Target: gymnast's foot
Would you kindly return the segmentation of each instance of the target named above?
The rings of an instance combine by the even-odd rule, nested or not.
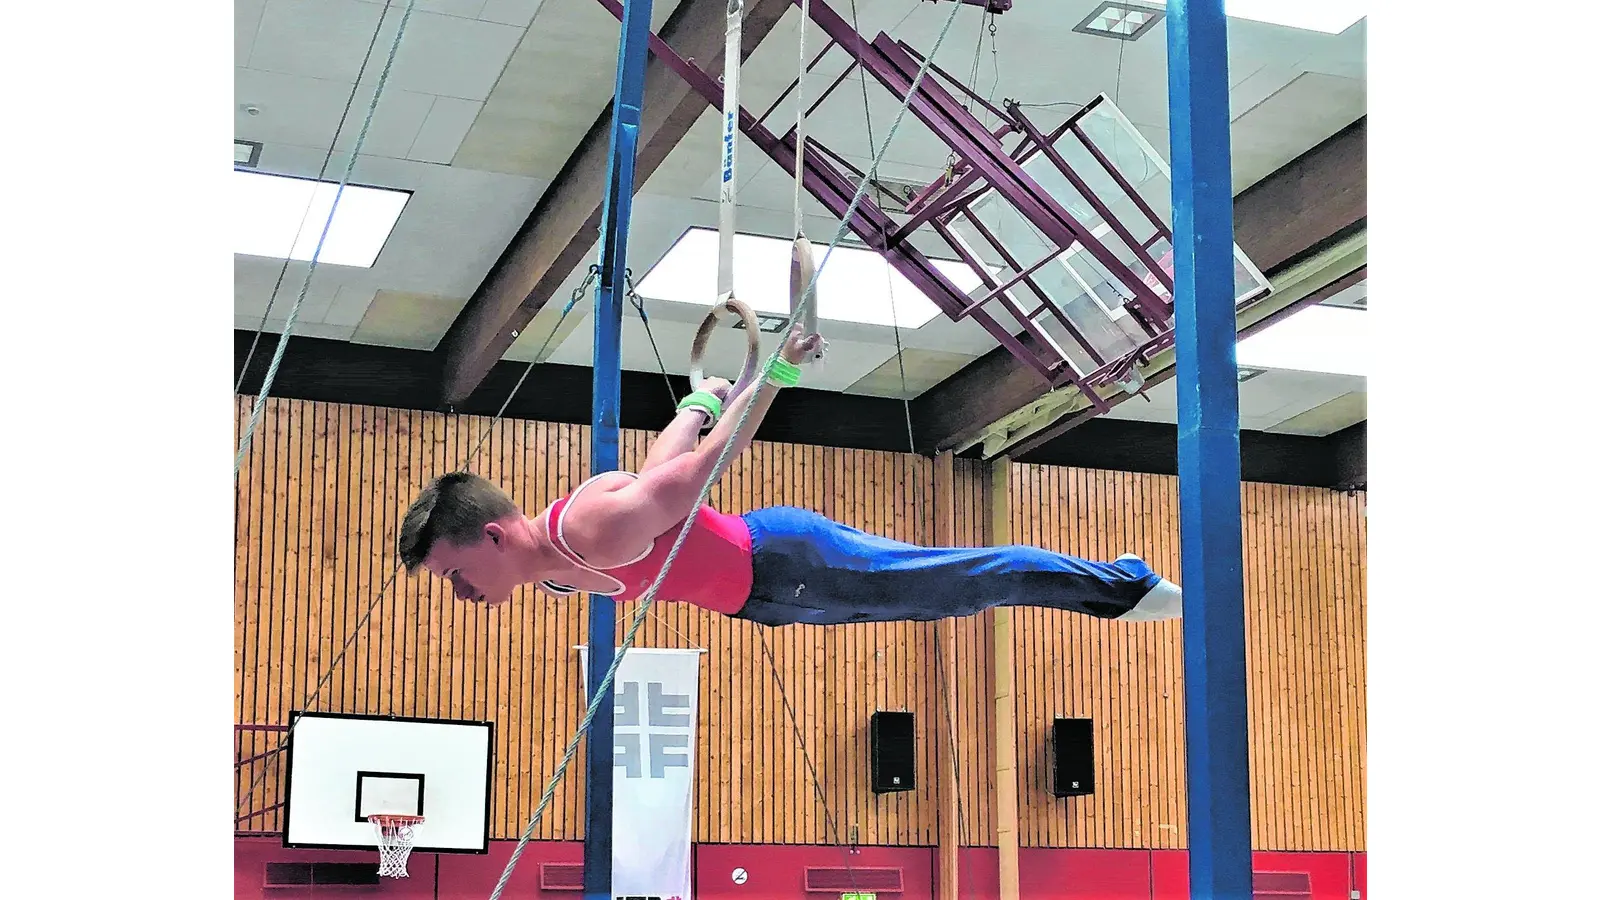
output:
[[[1161,578],[1159,582],[1144,595],[1133,609],[1119,617],[1117,621],[1160,621],[1181,618],[1182,612],[1182,592],[1180,587],[1165,578]],[[1135,554],[1125,554],[1117,558],[1116,562],[1134,561],[1144,565],[1143,561]]]

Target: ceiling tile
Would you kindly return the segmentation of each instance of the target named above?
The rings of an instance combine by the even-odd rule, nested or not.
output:
[[[377,292],[369,286],[352,286],[344,285],[339,288],[332,302],[321,318],[325,324],[355,328],[361,321]]]
[[[1367,69],[1367,19],[1362,19],[1340,34],[1322,42],[1300,62],[1301,67],[1309,71],[1355,78],[1365,81]]]
[[[301,261],[291,261],[285,269],[284,260],[235,254],[234,259],[234,310],[237,315],[253,316],[257,325],[270,304],[272,317],[279,320],[286,318],[304,285],[307,292],[296,321],[318,321],[331,303],[338,288],[340,269],[320,266],[307,287],[306,280],[309,264]]]
[[[456,154],[455,164],[480,170],[554,178],[611,98],[616,46],[614,19],[609,40],[599,36],[600,21],[588,20],[575,24],[558,18],[547,24],[547,10],[539,28],[533,29],[509,60],[499,81]]]
[[[1262,67],[1248,77],[1241,80],[1230,89],[1230,121],[1235,122],[1271,96],[1284,88],[1300,74],[1301,70],[1289,64],[1269,64]]]
[[[343,176],[351,158],[349,153],[287,143],[266,143],[263,148],[259,170],[294,177],[315,178],[319,176],[336,183]],[[429,174],[442,166],[398,158],[378,156],[363,152],[356,161],[350,177],[351,183],[379,186],[399,190],[416,190],[426,183]]]
[[[434,14],[414,14],[397,53],[390,79],[391,85],[407,90],[473,100],[483,100],[488,97],[524,32],[521,28],[495,23]],[[386,21],[380,42],[386,52],[399,18],[391,13],[395,26]],[[382,54],[369,68],[364,80],[375,80],[381,69]]]
[[[977,358],[972,355],[908,348],[901,353],[894,354],[877,368],[850,386],[849,393],[898,398],[913,398],[948,378]]]
[[[291,335],[291,341],[296,337],[304,337],[343,341],[351,338],[354,328],[326,325],[321,323],[297,321]],[[256,348],[256,359],[270,358],[275,351],[277,343],[284,329],[284,320],[276,316],[267,322],[260,342]],[[257,331],[261,324],[258,313],[255,317],[240,314],[235,316],[235,328],[253,333]]]
[[[487,0],[478,16],[482,20],[525,27],[529,25],[544,4],[544,0]]]
[[[1355,390],[1365,391],[1365,379],[1356,376],[1278,369],[1271,369],[1241,384],[1239,392],[1240,415],[1270,419],[1274,424]]]
[[[252,68],[352,83],[360,76],[363,82],[375,84],[381,76],[403,16],[401,7],[381,5],[360,0],[268,0],[252,55]],[[411,14],[388,77],[388,88],[476,100],[486,99],[525,30],[519,27],[452,15],[418,11]]]
[[[427,170],[380,257],[379,287],[450,296],[470,296],[527,218],[546,183],[529,179],[464,170],[457,167],[425,166],[413,163]]]
[[[250,54],[255,42],[266,0],[234,0],[234,24],[235,50],[234,65],[239,66],[247,65]]]
[[[251,59],[251,67],[262,70],[355,83],[384,10],[382,6],[357,0],[267,0]],[[391,12],[390,19],[397,22],[399,17]]]
[[[483,104],[478,101],[465,100],[449,97],[437,97],[428,115],[408,152],[407,157],[414,160],[447,164],[451,162],[462,141],[474,122]]]
[[[1273,423],[1266,429],[1275,433],[1311,436],[1326,436],[1367,419],[1367,393],[1363,390],[1348,393],[1285,420]]]
[[[1240,191],[1279,168],[1366,114],[1365,81],[1318,73],[1304,72],[1235,119],[1232,126],[1235,193]]]
[[[240,105],[252,105],[260,110],[256,116],[235,109],[235,137],[271,144],[282,143],[326,150],[343,118],[343,129],[339,131],[338,149],[353,149],[372,99],[371,89],[363,86],[351,101],[352,84],[329,80],[249,69],[236,69],[235,94]],[[413,145],[434,101],[433,97],[392,88],[387,87],[375,112],[362,149],[363,155],[403,158]]]
[[[491,100],[480,111],[452,160],[453,166],[485,172],[553,179],[559,174],[568,156],[590,126],[573,122],[564,115],[554,121],[532,118],[518,111],[508,112]]]
[[[466,18],[478,18],[485,5],[486,0],[415,0],[415,11],[427,12]],[[403,10],[410,0],[386,0],[387,5]],[[363,2],[377,2],[377,0],[363,0]]]
[[[407,158],[437,99],[431,95],[406,91],[389,84],[379,99],[361,148],[362,155],[383,156],[393,158]],[[354,151],[373,100],[367,85],[357,87],[355,97],[335,145],[336,150]],[[341,90],[349,90],[346,86],[340,85]]]
[[[354,342],[415,349],[433,349],[465,304],[465,299],[425,294],[380,290],[373,298],[353,335]]]

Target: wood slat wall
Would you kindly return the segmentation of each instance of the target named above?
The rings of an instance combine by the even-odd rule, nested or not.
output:
[[[1253,844],[1264,850],[1359,850],[1364,848],[1365,687],[1364,494],[1348,496],[1320,489],[1247,483],[1243,492],[1243,512]],[[1020,814],[1024,846],[1183,848],[1186,844],[1181,625],[1176,622],[1126,625],[1049,610],[1027,609],[1016,612],[1021,765],[1025,797]],[[1177,478],[1171,476],[1014,465],[1010,516],[1014,540],[1100,560],[1134,552],[1175,581],[1179,575]],[[1097,789],[1093,797],[1057,799],[1050,794],[1050,723],[1056,716],[1094,719]]]
[[[492,836],[519,835],[583,712],[577,645],[586,641],[583,606],[529,591],[495,611],[453,601],[439,582],[395,574],[394,534],[406,504],[427,479],[461,465],[486,434],[475,470],[504,485],[526,509],[538,509],[579,483],[588,471],[588,428],[277,399],[269,401],[237,483],[236,682],[239,723],[282,724],[292,708],[493,720],[498,723]],[[704,648],[695,840],[737,843],[827,843],[931,845],[936,841],[937,701],[937,666],[950,664],[972,676],[956,707],[963,844],[992,844],[993,687],[984,616],[956,623],[956,660],[943,660],[932,625],[908,624],[766,629],[665,602],[652,608],[637,645]],[[1258,844],[1275,849],[1361,849],[1363,523],[1356,498],[1251,485],[1246,494],[1246,549],[1260,559],[1248,585],[1252,598],[1276,597],[1252,617],[1252,653],[1279,659],[1252,687]],[[1121,629],[1029,610],[1018,628],[1024,846],[1182,846],[1181,734],[1176,627]],[[915,542],[932,540],[933,460],[899,454],[760,443],[730,469],[711,499],[729,512],[780,504],[807,506],[856,527]],[[1147,552],[1154,565],[1176,564],[1174,487],[1157,477],[1018,467],[1012,491],[1014,537],[1085,553]],[[1048,716],[1093,709],[1099,722],[1102,789],[1091,804],[1051,799],[1046,778]],[[868,791],[868,718],[874,709],[911,709],[919,722],[918,791],[877,797]],[[954,460],[956,543],[985,543],[989,482],[985,464]],[[268,810],[240,825],[242,831],[278,829],[279,755],[240,768],[241,810]],[[581,838],[581,752],[535,833],[536,840]],[[239,736],[240,759],[272,750],[282,735],[247,731]],[[651,435],[624,431],[620,455],[625,468],[642,462]],[[1277,732],[1296,736],[1291,753],[1261,739]],[[1272,566],[1298,573],[1292,583],[1263,578]],[[1099,709],[1138,712],[1116,727]],[[251,398],[238,398],[238,429],[248,421]],[[620,605],[618,641],[636,606]],[[790,704],[798,718],[809,766],[790,720]]]

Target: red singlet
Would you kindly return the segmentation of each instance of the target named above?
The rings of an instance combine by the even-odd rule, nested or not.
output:
[[[655,599],[662,601],[685,602],[725,614],[736,614],[747,601],[752,583],[751,535],[742,518],[702,506]],[[616,590],[597,592],[624,602],[639,599],[655,581],[683,526],[682,520],[656,539],[645,553],[628,563],[600,570],[588,564],[568,546],[562,530],[562,517],[568,505],[581,491],[608,472],[589,479],[564,498],[558,500],[547,510],[546,527],[557,550],[576,566],[617,583]],[[568,595],[580,592],[572,587],[544,581],[541,589],[556,595]]]

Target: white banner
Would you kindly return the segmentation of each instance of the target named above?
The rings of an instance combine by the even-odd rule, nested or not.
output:
[[[645,896],[691,900],[691,864],[696,720],[698,707],[699,650],[634,648],[624,657],[613,684],[615,703],[615,767],[613,793],[613,896]],[[584,699],[588,697],[588,647],[579,647]]]

